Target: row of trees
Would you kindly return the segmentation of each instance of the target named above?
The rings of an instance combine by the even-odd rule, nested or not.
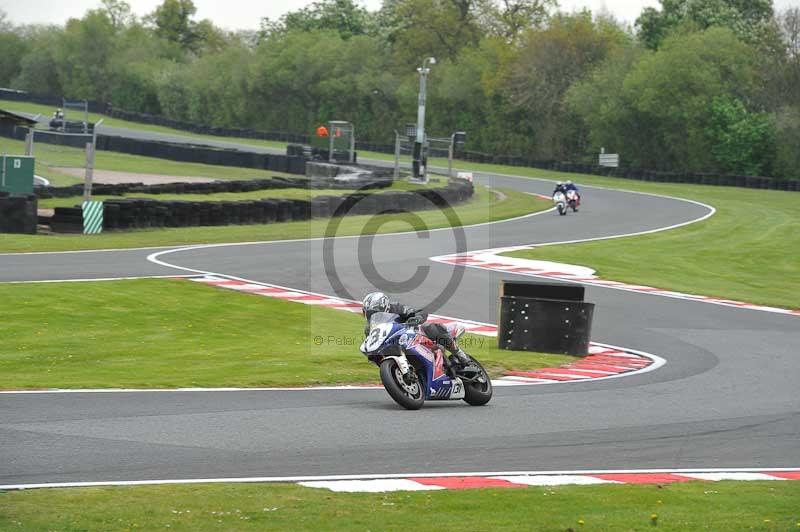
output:
[[[354,121],[360,139],[391,143],[394,129],[414,120],[418,78],[415,70],[425,56],[438,58],[429,78],[429,132],[443,134],[464,129],[471,150],[562,160],[593,160],[601,147],[621,154],[623,164],[648,168],[800,177],[800,8],[774,13],[771,0],[661,0],[661,9],[645,8],[632,28],[620,23],[607,13],[560,13],[554,0],[384,0],[381,10],[369,11],[350,0],[323,0],[274,20],[263,20],[260,32],[227,32],[207,20],[196,20],[192,0],[165,0],[153,13],[138,20],[123,0],[103,0],[102,6],[60,26],[17,26],[0,15],[0,85],[31,91],[113,102],[115,107],[223,126],[308,133],[320,120],[339,119]]]

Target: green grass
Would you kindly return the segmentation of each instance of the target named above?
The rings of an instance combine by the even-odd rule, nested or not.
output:
[[[0,284],[0,298],[4,309],[0,329],[0,389],[81,388],[132,388],[298,386],[327,384],[379,382],[378,370],[357,351],[363,337],[363,319],[357,314],[249,295],[174,278],[83,283]],[[574,357],[499,350],[494,338],[466,335],[461,345],[485,364],[486,369],[496,376],[506,369],[532,369],[574,361]]]
[[[211,484],[166,486],[48,489],[0,493],[0,528],[11,530],[190,530],[194,531],[237,530],[436,530],[602,531],[617,530],[697,531],[702,530],[720,531],[739,530],[776,531],[800,530],[800,482],[739,482],[724,481],[652,485],[567,486],[538,488],[376,493],[339,493],[287,484]]]
[[[510,253],[512,256],[576,264],[593,267],[601,278],[651,286],[672,290],[791,308],[800,308],[800,295],[794,287],[800,286],[800,193],[678,184],[648,184],[576,175],[580,183],[602,185],[699,199],[714,206],[718,212],[706,221],[666,232],[642,236],[561,246],[550,246]],[[587,209],[591,207],[591,188],[583,191]]]
[[[132,129],[172,135],[177,135],[200,140],[214,140],[233,143],[244,144],[282,149],[286,146],[285,142],[266,141],[254,139],[244,139],[195,134],[190,132],[156,125],[145,124],[107,117],[96,113],[89,113],[89,121],[96,124],[102,117],[103,123],[97,132],[102,132],[103,126]],[[15,112],[23,112],[35,114],[41,113],[48,123],[56,107],[24,102],[0,100],[0,108]],[[72,111],[67,110],[69,120],[82,120],[82,114],[80,117]]]
[[[277,175],[290,176],[278,172],[255,169],[190,163],[98,150],[96,154],[95,169],[121,172],[189,177],[208,177],[218,179],[242,179],[261,178]],[[82,168],[85,164],[85,152],[76,148],[39,143],[33,148],[36,159],[36,174],[47,178],[55,185],[66,185],[79,183],[84,180],[59,171],[61,167]],[[9,154],[25,154],[24,142],[4,138],[0,138],[0,153]]]
[[[183,245],[205,243],[258,241],[321,237],[327,234],[330,219],[314,219],[309,221],[274,224],[209,227],[195,227],[114,232],[107,232],[100,235],[77,235],[59,234],[24,235],[0,234],[0,252],[58,251]],[[486,188],[478,187],[474,198],[454,208],[453,213],[457,216],[456,225],[465,225],[506,219],[549,208],[549,202],[518,192],[500,189],[506,195],[502,200]],[[452,227],[451,220],[441,210],[419,211],[410,215],[352,216],[334,219],[339,224],[334,235],[339,236],[360,234],[364,231],[382,233]]]

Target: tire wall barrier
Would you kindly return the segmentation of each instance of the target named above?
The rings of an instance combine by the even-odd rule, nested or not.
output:
[[[554,353],[586,356],[588,352],[594,308],[594,304],[583,301],[584,287],[557,284],[503,281],[501,290],[500,315],[498,331],[498,347],[504,349]]]
[[[343,181],[333,180],[313,180],[302,178],[273,177],[269,179],[235,180],[194,183],[185,183],[181,182],[149,185],[138,183],[104,184],[94,184],[92,190],[94,195],[119,196],[130,193],[149,194],[194,194],[235,193],[293,188],[300,189],[338,189],[342,190],[353,189],[366,190],[390,187],[393,182],[391,178],[373,178]],[[83,183],[69,186],[57,187],[51,186],[35,188],[35,194],[41,199],[79,196],[83,194]]]
[[[9,197],[8,193],[0,192],[0,233],[8,233],[35,234],[37,230],[37,197],[32,195]]]
[[[366,215],[441,208],[458,204],[472,197],[474,190],[472,184],[463,180],[453,180],[447,186],[408,192],[395,191],[369,194],[357,192],[341,196],[318,196],[308,200],[274,199],[270,198],[238,201],[169,201],[129,198],[104,201],[104,230],[122,230],[148,228],[264,224],[351,215]],[[53,230],[57,232],[68,232],[77,231],[80,208],[56,208],[52,223]]]
[[[506,155],[495,155],[478,152],[460,150],[455,153],[455,159],[469,162],[534,168],[567,173],[578,173],[627,179],[661,182],[698,184],[792,191],[800,191],[800,180],[771,177],[729,175],[706,173],[654,171],[636,168],[613,168],[587,164],[535,159],[529,157]],[[250,129],[223,128],[175,120],[164,117],[115,109],[110,116],[137,123],[159,125],[198,134],[226,137],[268,140],[298,144],[310,144],[310,136],[283,132],[267,132]],[[60,107],[62,99],[51,96],[35,95],[0,89],[0,99],[33,102]],[[98,148],[170,159],[156,154],[166,150],[151,147],[142,149],[153,153],[138,153],[132,145],[111,142],[112,147],[102,147],[98,135]],[[357,141],[356,150],[394,154],[394,145]],[[299,161],[290,170],[266,169],[302,175]],[[100,112],[102,106],[95,102],[89,102],[90,112]],[[217,163],[191,159],[171,159],[209,164],[231,165],[221,162]],[[13,139],[24,140],[24,130],[13,133]],[[447,152],[433,150],[431,156],[447,157]],[[135,143],[152,142],[118,137],[106,137],[125,140]],[[6,128],[0,130],[0,136],[12,136]],[[251,166],[235,164],[239,166],[265,169],[265,166]]]

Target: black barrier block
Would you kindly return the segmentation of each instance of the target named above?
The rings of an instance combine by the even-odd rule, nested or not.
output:
[[[585,287],[581,285],[552,283],[525,281],[515,281],[503,280],[501,283],[501,296],[534,298],[547,299],[577,301],[583,301],[585,294]]]
[[[116,229],[118,226],[119,210],[119,206],[108,201],[104,201],[103,216],[103,229]]]
[[[54,215],[59,217],[66,216],[66,217],[71,216],[82,216],[82,209],[77,207],[56,207],[54,210]]]
[[[586,356],[588,352],[594,308],[594,304],[585,302],[503,296],[501,300],[501,316],[498,331],[498,347],[503,349],[558,353],[580,356]]]
[[[83,233],[83,222],[66,222],[58,221],[52,218],[50,226],[53,232],[60,233]]]

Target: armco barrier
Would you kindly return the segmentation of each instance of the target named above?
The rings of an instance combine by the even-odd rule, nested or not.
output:
[[[412,191],[367,194],[358,192],[339,197],[331,196],[318,196],[310,200],[270,199],[235,201],[168,201],[134,198],[105,200],[104,230],[121,230],[146,228],[262,224],[308,220],[312,218],[328,218],[333,216],[381,214],[406,210],[418,210],[448,207],[469,199],[474,191],[472,184],[461,180],[454,180],[444,187]],[[52,229],[57,232],[81,232],[81,208],[64,208],[58,207],[51,221]]]

